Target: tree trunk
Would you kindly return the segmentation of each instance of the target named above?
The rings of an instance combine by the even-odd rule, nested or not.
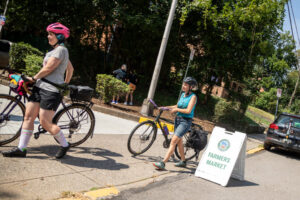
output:
[[[209,84],[206,90],[206,95],[205,93],[204,101],[202,103],[203,105],[207,104],[211,95],[212,90],[214,85]]]

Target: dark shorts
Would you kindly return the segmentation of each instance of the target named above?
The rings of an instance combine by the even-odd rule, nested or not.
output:
[[[37,87],[33,87],[32,94],[29,98],[28,101],[31,102],[36,102],[40,103],[40,108],[47,110],[51,110],[56,111],[60,104],[62,100],[62,96],[58,93],[45,90]]]

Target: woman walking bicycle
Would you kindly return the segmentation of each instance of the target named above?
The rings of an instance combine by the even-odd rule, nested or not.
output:
[[[59,90],[56,86],[59,85],[68,84],[72,77],[74,69],[69,59],[68,49],[64,45],[65,40],[70,36],[69,28],[59,23],[54,23],[47,26],[48,38],[48,42],[53,48],[53,50],[47,53],[44,59],[42,68],[34,77],[28,77],[28,79],[35,83],[35,84],[32,90],[32,94],[29,98],[26,107],[25,115],[23,125],[22,123],[21,135],[18,147],[14,148],[13,149],[2,153],[4,157],[26,157],[27,151],[27,146],[34,130],[34,121],[38,115],[39,116],[40,122],[44,129],[51,133],[60,144],[61,146],[55,157],[58,158],[62,158],[70,148],[70,146],[59,127],[55,124],[52,123],[52,119],[57,109],[63,98]]]
[[[181,160],[174,166],[181,167],[185,167],[186,165],[183,142],[182,138],[186,132],[187,133],[191,126],[197,99],[196,95],[190,90],[197,88],[197,82],[194,78],[190,77],[186,77],[183,82],[182,89],[183,92],[177,104],[173,106],[166,106],[170,109],[171,113],[176,113],[175,123],[175,127],[174,136],[173,136],[168,150],[163,160],[164,161],[153,163],[153,165],[158,169],[164,169],[166,163],[173,154],[177,144]]]

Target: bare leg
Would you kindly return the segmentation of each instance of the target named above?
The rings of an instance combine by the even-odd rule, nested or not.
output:
[[[166,163],[174,152],[176,145],[179,141],[181,139],[177,136],[175,134],[172,138],[169,149],[168,150],[164,158],[163,162]]]
[[[35,129],[34,128],[34,121],[38,115],[40,107],[40,104],[36,102],[28,102],[26,105],[26,110],[24,118],[24,123],[23,121],[22,129],[31,130]]]
[[[129,93],[126,94],[126,98],[125,102],[128,102],[128,99]]]
[[[57,125],[52,123],[52,119],[55,113],[55,111],[51,110],[40,109],[40,122],[44,129],[45,128],[50,134],[55,135],[60,131],[60,129]]]
[[[48,110],[40,109],[40,121],[42,126],[49,132],[58,140],[62,147],[68,147],[69,145],[67,141],[59,127],[55,124],[52,123],[52,119],[55,113],[56,112],[52,110]]]
[[[185,161],[185,157],[184,150],[183,142],[182,138],[181,138],[178,143],[179,144],[177,144],[180,156],[182,161]]]
[[[133,91],[131,91],[130,94],[131,99],[131,103],[133,103]]]

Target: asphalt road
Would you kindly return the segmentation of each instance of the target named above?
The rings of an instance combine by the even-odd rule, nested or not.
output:
[[[196,177],[190,173],[183,173],[176,176],[168,177],[161,181],[148,185],[148,186],[124,191],[117,197],[113,198],[113,200],[148,200],[157,199],[172,200],[176,199],[185,200],[211,200],[213,199],[224,200],[299,200],[300,198],[300,154],[288,152],[276,149],[270,152],[264,151],[258,153],[251,156],[246,159],[245,177],[245,181],[240,181],[233,179],[231,179],[227,187],[223,187],[217,184]]]

